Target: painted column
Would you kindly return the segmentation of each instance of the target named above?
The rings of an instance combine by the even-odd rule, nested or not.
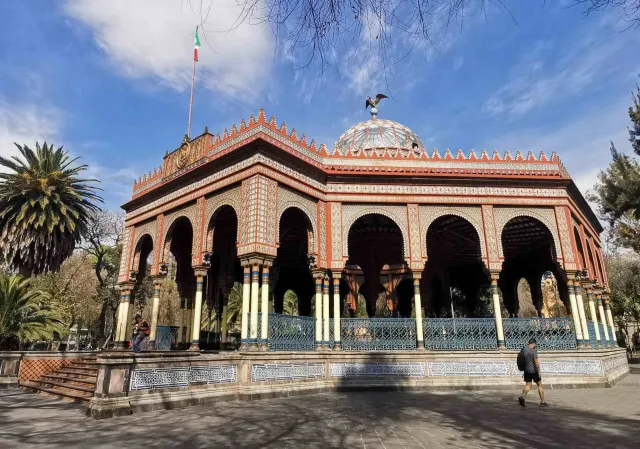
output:
[[[241,350],[247,350],[249,342],[248,327],[248,320],[250,304],[250,293],[251,287],[250,280],[251,282],[250,266],[246,262],[243,266],[243,284],[242,301],[241,334]]]
[[[199,345],[201,326],[203,287],[205,277],[207,273],[206,268],[195,268],[196,282],[196,289],[193,313],[193,317],[191,341],[191,345],[190,350],[195,351],[200,351]]]
[[[329,287],[330,281],[329,277],[324,277],[323,296],[323,323],[324,321],[323,330],[323,344],[325,345],[325,349],[330,349],[330,314]]]
[[[341,325],[340,321],[341,317],[340,308],[340,298],[339,289],[340,277],[340,273],[334,273],[334,276],[339,276],[333,279],[333,291],[334,329],[334,350],[337,351],[341,350]]]
[[[605,299],[604,305],[606,313],[608,323],[611,329],[611,331],[612,341],[617,343],[615,328],[615,327],[611,310],[610,304],[608,299]]]
[[[133,327],[134,303],[133,286],[129,293],[129,303],[127,307],[127,315],[126,324],[124,328],[124,340],[127,348],[129,343],[133,337],[132,333]]]
[[[269,299],[269,276],[271,262],[266,262],[263,266],[262,281],[261,313],[261,334],[259,338],[260,349],[266,351],[268,348],[268,337]]]
[[[251,267],[251,276],[250,315],[250,333],[249,338],[251,349],[255,349],[258,343],[258,339],[259,295],[260,264],[254,262]]]
[[[495,320],[498,349],[504,349],[506,348],[503,325],[501,307],[500,302],[500,298],[497,284],[499,275],[492,275],[491,284],[491,288],[493,304]]]
[[[604,333],[605,341],[609,341],[610,340],[609,335],[605,312],[601,298],[597,298],[597,304],[600,315],[601,321],[603,324]]]
[[[316,290],[315,299],[315,336],[316,350],[321,350],[322,342],[322,290],[323,274],[319,272],[314,273]]]
[[[192,329],[192,299],[187,296],[185,299],[184,319],[186,331],[185,332],[185,342],[188,347],[191,341]]]
[[[573,279],[569,279],[567,282],[567,287],[568,289],[572,315],[576,336],[578,346],[583,347],[583,336],[581,328],[581,324],[576,299]]]
[[[574,286],[576,299],[580,321],[585,346],[591,346],[589,330],[588,329],[582,293],[582,289],[579,282],[575,282]]]
[[[594,328],[595,336],[596,340],[600,342],[601,341],[601,337],[599,329],[598,321],[593,294],[592,289],[587,289],[586,291],[591,318],[594,324]]]
[[[131,320],[127,321],[130,314],[130,308],[132,313],[133,308],[131,304],[131,295],[133,287],[133,283],[121,284],[121,302],[115,339],[118,347],[127,349],[129,340],[127,336],[131,327]]]
[[[153,277],[154,291],[152,309],[151,324],[149,340],[152,348],[155,349],[156,343],[156,339],[158,319],[159,306],[160,298],[160,293],[163,277]]]
[[[123,292],[121,290],[120,297],[120,304],[118,308],[118,312],[117,319],[116,329],[113,340],[114,340],[114,346],[118,346],[121,341],[122,326],[124,321],[123,317],[124,307],[125,309],[124,301],[125,301]],[[128,299],[127,302],[128,305]]]
[[[414,302],[416,325],[416,330],[417,350],[424,350],[424,339],[422,317],[421,297],[420,292],[420,278],[421,274],[413,273],[414,295]]]

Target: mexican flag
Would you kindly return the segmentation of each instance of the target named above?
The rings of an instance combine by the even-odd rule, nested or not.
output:
[[[194,56],[194,61],[197,62],[198,60],[198,50],[200,46],[200,42],[198,34],[198,27],[196,27],[195,36]]]

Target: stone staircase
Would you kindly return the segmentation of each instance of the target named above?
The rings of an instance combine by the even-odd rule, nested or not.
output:
[[[44,393],[73,401],[75,403],[88,404],[94,394],[98,372],[96,358],[83,359],[75,360],[59,369],[48,373],[35,380],[21,382],[19,386],[27,391]]]

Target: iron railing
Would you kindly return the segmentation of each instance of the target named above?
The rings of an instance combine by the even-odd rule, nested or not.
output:
[[[269,318],[268,341],[268,347],[270,351],[313,351],[315,348],[315,317],[293,316],[273,313],[269,313]]]
[[[350,351],[377,351],[400,350],[414,350],[417,348],[416,337],[416,323],[414,318],[347,318],[341,320],[341,346],[343,350]]]
[[[513,318],[503,319],[503,328],[505,336],[505,344],[508,349],[519,349],[526,345],[531,337],[536,339],[538,349],[575,349],[577,346],[575,332],[572,319],[567,317],[561,318]]]
[[[491,318],[428,318],[423,320],[423,328],[425,349],[432,350],[486,350],[497,349],[497,339],[495,319]]]
[[[618,346],[615,335],[611,336],[611,328],[607,327],[608,334],[609,336],[609,340],[605,340],[605,326],[607,326],[602,323],[598,323],[599,327],[602,341],[602,347],[618,347]]]
[[[593,322],[589,320],[587,320],[587,328],[589,332],[589,339],[592,348],[597,348],[601,346],[603,344],[596,338],[595,331],[595,326]],[[605,338],[602,336],[601,334],[601,338]]]

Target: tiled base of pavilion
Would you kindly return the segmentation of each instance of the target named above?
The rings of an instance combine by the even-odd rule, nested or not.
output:
[[[516,389],[522,387],[522,376],[515,365],[516,351],[397,351],[373,352],[351,351],[285,352],[233,352],[213,354],[178,351],[135,354],[120,352],[101,353],[97,360],[100,367],[95,396],[90,402],[90,414],[97,419],[161,409],[169,409],[224,401],[265,399],[295,395],[360,389],[437,390],[462,389]],[[541,354],[541,366],[546,388],[610,387],[629,372],[625,350],[618,348],[546,351]]]

